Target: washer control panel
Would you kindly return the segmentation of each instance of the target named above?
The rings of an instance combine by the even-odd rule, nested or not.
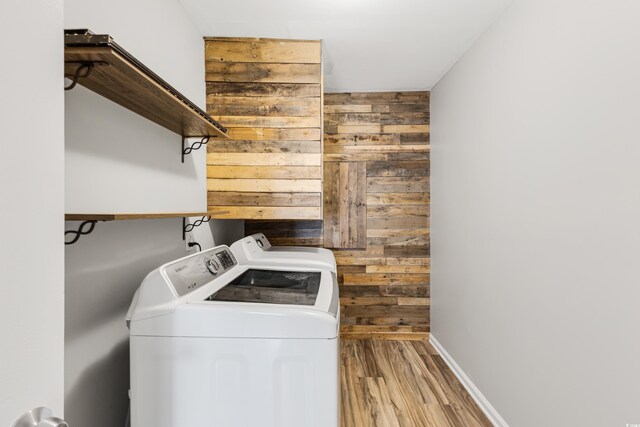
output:
[[[229,248],[225,246],[218,247],[204,251],[196,255],[187,257],[169,264],[165,266],[164,272],[179,298],[210,282],[235,266],[237,262]]]

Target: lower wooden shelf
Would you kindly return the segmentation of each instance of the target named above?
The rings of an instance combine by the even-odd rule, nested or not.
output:
[[[148,219],[176,218],[197,217],[210,216],[211,212],[180,212],[178,213],[129,213],[87,214],[76,213],[74,214],[65,214],[65,221],[110,221],[125,220]]]

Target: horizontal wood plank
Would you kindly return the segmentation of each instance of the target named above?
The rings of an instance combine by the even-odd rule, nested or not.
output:
[[[248,141],[226,140],[210,140],[207,146],[207,152],[228,153],[321,153],[322,146],[316,141]]]
[[[289,206],[312,207],[321,207],[321,193],[300,193],[284,192],[280,193],[276,192],[265,193],[255,192],[232,192],[228,191],[222,192],[218,192],[208,191],[208,206],[251,206],[280,207]]]
[[[258,167],[254,166],[207,166],[207,178],[234,179],[322,179],[322,170],[320,166],[262,166]]]
[[[258,166],[321,166],[321,154],[276,153],[210,153],[207,153],[207,164],[213,166],[230,166],[234,165],[243,166],[247,166],[251,165]]]
[[[253,83],[257,82],[274,83],[294,83],[321,84],[320,64],[292,64],[270,63],[232,63],[212,61],[207,60],[205,64],[206,70],[206,80],[210,82],[214,81],[219,82],[249,82]]]
[[[319,179],[215,179],[209,178],[207,181],[207,191],[222,192],[222,191],[237,192],[292,192],[307,193],[322,192],[322,181]]]
[[[215,206],[215,208],[228,213],[212,216],[218,219],[308,219],[322,219],[322,207],[270,207],[264,206],[260,207],[246,206]]]
[[[295,97],[273,96],[252,97],[250,96],[224,96],[209,94],[207,97],[207,112],[212,115],[227,116],[258,116],[313,117],[320,118],[321,108],[320,97]]]
[[[322,93],[320,84],[278,83],[244,82],[216,82],[206,81],[207,99],[207,104],[213,104],[222,97],[235,97],[239,96],[246,97],[282,97],[303,98],[312,97],[320,99]]]
[[[265,128],[261,127],[251,128],[237,128],[231,127],[227,129],[229,137],[234,140],[281,140],[285,141],[290,140],[305,140],[320,141],[321,136],[321,132],[319,128]]]
[[[321,121],[319,116],[313,117],[294,117],[260,116],[224,116],[212,115],[214,119],[225,123],[226,126],[236,128],[253,128],[257,127],[266,128],[303,128],[320,127]]]
[[[319,64],[321,60],[321,43],[317,41],[287,41],[263,39],[233,39],[220,38],[205,40],[205,56],[208,61],[266,63],[312,63]]]

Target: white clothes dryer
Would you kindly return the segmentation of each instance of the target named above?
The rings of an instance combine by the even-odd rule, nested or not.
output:
[[[288,246],[272,246],[266,236],[262,233],[257,233],[239,240],[231,245],[231,249],[238,259],[242,262],[247,262],[258,265],[271,265],[275,264],[282,265],[286,264],[316,266],[323,268],[328,268],[335,273],[337,272],[336,261],[333,251],[323,248]]]

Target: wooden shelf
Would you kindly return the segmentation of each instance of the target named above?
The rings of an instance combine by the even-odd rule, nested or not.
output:
[[[65,221],[111,221],[126,220],[149,219],[177,218],[198,217],[203,217],[210,216],[213,218],[217,215],[224,215],[229,213],[229,211],[211,211],[207,212],[191,212],[169,213],[118,213],[98,214],[94,213],[90,214],[84,214],[80,213],[76,214],[65,214]]]
[[[210,212],[183,212],[179,213],[120,213],[98,214],[65,214],[65,221],[112,221],[125,220],[148,219],[176,218],[195,217],[200,217],[209,216]]]
[[[77,83],[146,118],[165,128],[185,137],[217,137],[228,138],[227,129],[117,44],[113,40],[109,35],[96,35],[87,30],[66,30],[65,35],[65,76],[71,79],[78,73]]]

